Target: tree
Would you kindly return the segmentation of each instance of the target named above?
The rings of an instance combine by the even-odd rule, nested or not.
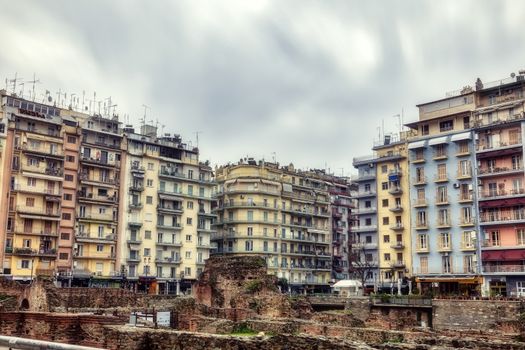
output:
[[[364,243],[357,242],[352,244],[350,248],[349,259],[349,274],[352,278],[360,281],[364,287],[369,275],[373,276],[373,272],[377,267],[377,262],[372,260],[366,260],[365,247]]]

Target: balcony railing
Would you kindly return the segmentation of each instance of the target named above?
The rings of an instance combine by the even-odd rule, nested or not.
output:
[[[493,150],[495,150],[503,148],[513,147],[517,147],[522,145],[522,141],[521,136],[519,139],[513,140],[502,141],[489,143],[485,143],[481,142],[477,144],[476,149],[479,152]]]
[[[440,195],[438,194],[436,198],[436,205],[448,205],[449,203],[449,196],[447,195]]]
[[[497,198],[502,197],[520,197],[524,195],[525,195],[525,189],[523,188],[516,188],[518,189],[504,190],[506,189],[488,190],[480,191],[479,195],[481,199]]]
[[[391,262],[391,267],[396,268],[402,268],[406,266],[405,262],[401,260],[399,260]]]
[[[484,223],[493,222],[502,222],[517,221],[521,221],[525,220],[525,212],[519,211],[499,211],[492,213],[482,213],[480,216],[480,222]]]
[[[448,174],[444,173],[446,174],[438,174],[434,176],[434,182],[445,182],[449,181],[449,179]]]
[[[397,186],[393,186],[395,187],[391,187],[388,191],[390,194],[394,195],[401,194],[403,192],[401,187]]]
[[[412,181],[413,185],[426,185],[427,183],[427,177],[425,176],[418,176],[420,177],[413,178]]]
[[[368,226],[356,226],[352,227],[352,232],[357,232],[355,233],[364,232],[376,231],[377,229],[377,225],[370,225]]]
[[[15,207],[17,211],[22,213],[26,213],[41,216],[48,216],[59,217],[60,215],[60,211],[56,209],[47,208],[39,207],[28,207],[24,205],[19,205]]]
[[[415,225],[416,229],[428,229],[428,225],[426,221],[416,221],[416,224]]]
[[[480,176],[501,175],[499,174],[504,175],[510,173],[518,172],[522,172],[524,170],[523,166],[519,165],[520,166],[514,166],[510,168],[508,167],[501,167],[483,168],[479,169],[479,174]]]
[[[396,242],[395,242],[391,244],[391,248],[396,249],[403,249],[404,247],[404,243],[402,241],[398,241]]]
[[[461,193],[458,195],[458,199],[460,202],[471,201],[473,200],[472,195],[471,193]]]
[[[389,208],[390,211],[395,212],[399,212],[403,211],[403,207],[400,205],[396,205],[394,206]]]
[[[403,230],[404,228],[404,226],[402,222],[398,222],[394,223],[394,224],[390,226],[390,229],[395,230]]]
[[[525,271],[525,265],[484,265],[482,268],[484,273],[524,273]]]
[[[471,168],[466,168],[468,169],[463,168],[459,168],[457,172],[457,178],[459,179],[463,179],[470,178],[472,177],[472,173]]]
[[[427,206],[427,199],[425,198],[417,198],[413,201],[413,205],[416,207],[422,207]]]

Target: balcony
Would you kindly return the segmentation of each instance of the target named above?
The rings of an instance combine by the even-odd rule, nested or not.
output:
[[[61,181],[64,173],[63,169],[54,167],[43,167],[27,165],[23,164],[22,167],[22,171],[49,176],[58,177]]]
[[[172,241],[170,242],[162,240],[157,240],[156,245],[163,246],[180,247],[182,246],[182,242],[178,242]]]
[[[63,159],[64,153],[62,147],[53,147],[50,145],[46,145],[49,147],[39,146],[33,146],[30,144],[24,144],[22,145],[15,145],[15,149],[20,149],[26,153],[37,154],[41,156],[48,157],[56,159]]]
[[[390,207],[389,209],[391,212],[398,213],[403,211],[403,207],[400,205],[395,205],[394,207]]]
[[[403,193],[403,190],[398,186],[393,186],[395,187],[392,187],[388,190],[388,194],[389,193],[393,195],[399,195]]]
[[[134,184],[129,187],[130,192],[131,191],[140,192],[144,191],[144,186],[141,184]]]
[[[471,168],[466,168],[468,169],[463,168],[459,168],[457,172],[457,174],[456,178],[461,180],[462,179],[469,179],[472,177],[472,173]]]
[[[109,222],[115,224],[116,224],[116,218],[112,215],[114,214],[105,214],[107,215],[101,214],[89,214],[83,213],[78,216],[78,220],[81,221],[103,222]]]
[[[32,256],[53,257],[55,257],[57,253],[56,249],[52,248],[46,249],[38,249],[40,250],[28,248],[14,248],[14,255],[20,255],[25,256],[23,255]]]
[[[358,249],[367,250],[374,250],[378,248],[378,244],[375,242],[351,242],[351,246],[353,250],[360,250]]]
[[[99,184],[103,184],[113,186],[118,184],[118,180],[110,178],[109,176],[101,176],[97,177],[88,175],[90,174],[84,173],[80,173],[79,178],[82,182],[94,183]]]
[[[484,265],[483,267],[482,265],[483,273],[502,273],[507,274],[507,273],[511,274],[512,273],[521,274],[525,273],[525,265]]]
[[[357,178],[353,181],[358,182],[362,182],[374,180],[376,178],[375,174],[369,173],[361,173],[363,174],[359,174]]]
[[[472,202],[473,200],[472,194],[470,193],[460,193],[458,196],[458,202],[461,203]]]
[[[136,236],[133,236],[126,240],[127,245],[128,244],[140,245],[142,243],[142,239],[140,237]]]
[[[132,173],[140,173],[144,174],[145,172],[145,167],[137,164],[132,164],[130,169]]]
[[[397,222],[389,227],[391,228],[389,229],[396,231],[403,230],[404,228],[404,226],[402,222]]]
[[[142,262],[141,261],[140,255],[138,254],[134,255],[131,255],[125,260],[129,263],[134,263],[132,262],[138,263]]]
[[[474,226],[476,222],[475,218],[473,217],[461,217],[460,220],[459,226],[463,227]]]
[[[50,277],[54,276],[55,270],[56,269],[50,269],[36,268],[35,271],[35,275],[38,276],[43,276]]]
[[[435,175],[434,180],[435,184],[436,183],[448,182],[449,180],[448,174],[444,173],[446,174],[439,174]]]
[[[157,229],[158,228],[166,230],[181,230],[182,228],[181,224],[179,223],[177,223],[170,225],[162,223],[158,223],[157,225]]]
[[[437,220],[436,225],[437,228],[450,228],[451,226],[450,216],[446,218],[441,218]]]
[[[501,167],[483,168],[479,169],[478,176],[479,177],[481,178],[486,177],[492,177],[509,175],[518,174],[522,174],[524,170],[523,166],[519,165],[521,166],[515,166],[510,168],[508,167]]]
[[[138,228],[142,227],[142,222],[136,221],[129,221],[128,224],[129,228]]]
[[[464,148],[462,148],[457,151],[455,155],[457,156],[455,157],[461,157],[470,156],[470,151],[468,147]]]
[[[403,242],[402,241],[399,241],[392,243],[391,246],[392,249],[404,249],[405,246]]]
[[[181,206],[164,204],[160,204],[157,206],[157,210],[160,212],[164,212],[178,214],[182,214],[183,212],[183,207]]]
[[[359,233],[366,232],[370,232],[377,231],[377,225],[370,225],[368,226],[356,226],[352,227],[352,232]]]
[[[372,214],[376,213],[377,209],[376,207],[365,207],[363,208],[357,208],[352,211],[353,214],[359,215]]]
[[[497,225],[506,224],[510,225],[523,223],[525,220],[525,213],[521,210],[515,210],[511,211],[509,210],[502,211],[497,211],[493,213],[481,213],[480,217],[480,221],[481,225],[485,226],[492,225]]]
[[[494,151],[501,150],[510,149],[520,147],[522,146],[522,141],[521,137],[515,140],[509,140],[497,142],[487,143],[481,142],[476,145],[476,152],[479,153],[486,153]]]
[[[364,198],[376,196],[376,191],[368,190],[370,191],[360,191],[353,197],[356,198]]]
[[[172,264],[177,265],[181,263],[181,260],[179,256],[174,256],[176,257],[158,257],[155,259],[155,263],[160,264]]]
[[[132,209],[141,209],[143,206],[143,204],[139,202],[130,202],[129,204],[129,208]]]
[[[401,177],[402,175],[402,169],[400,167],[396,167],[398,168],[395,168],[389,171],[389,176],[396,176]]]
[[[435,152],[433,155],[433,160],[443,160],[448,158],[448,155],[446,151],[444,152]]]
[[[476,250],[476,246],[475,246],[474,242],[461,242],[460,249],[463,251],[472,251]]]
[[[449,204],[449,196],[447,195],[439,195],[438,193],[435,204],[438,206],[450,205]]]
[[[110,202],[114,204],[118,203],[117,202],[117,197],[114,195],[111,196],[107,195],[99,195],[92,193],[90,193],[79,191],[78,194],[79,201],[86,202]]]
[[[480,191],[479,196],[479,200],[505,199],[510,198],[514,198],[523,197],[525,194],[525,190],[522,188],[516,188],[518,189],[504,190],[506,189],[488,190]]]
[[[404,268],[406,265],[404,261],[400,260],[392,262],[391,262],[390,266],[393,268]]]
[[[443,244],[438,244],[437,251],[440,252],[451,252],[452,250],[452,245],[450,244],[447,245]]]
[[[75,236],[75,241],[77,242],[98,243],[104,243],[108,244],[114,243],[116,239],[116,235],[112,234],[99,236],[91,236],[86,232],[77,232]]]
[[[415,225],[415,229],[418,230],[424,230],[428,229],[428,225],[426,221],[417,221]]]
[[[428,244],[425,246],[417,245],[416,248],[416,253],[428,253],[429,251],[429,249]]]
[[[427,177],[425,176],[420,176],[412,179],[412,184],[415,186],[419,186],[426,185],[427,183]]]
[[[60,211],[54,208],[32,207],[28,207],[24,205],[17,205],[16,208],[17,212],[25,214],[38,216],[45,217],[54,217],[57,221],[60,216],[61,216]]]
[[[120,163],[119,161],[115,161],[111,163],[106,159],[93,158],[93,157],[82,155],[80,159],[82,163],[83,162],[88,163],[102,167],[120,167]]]
[[[411,161],[412,164],[419,164],[427,162],[424,156],[425,155],[417,155],[413,157]]]
[[[426,207],[428,205],[427,203],[427,199],[425,198],[415,198],[417,199],[413,200],[413,206],[416,208]]]

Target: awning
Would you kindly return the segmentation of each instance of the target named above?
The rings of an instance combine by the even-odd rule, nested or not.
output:
[[[416,277],[416,282],[419,283],[447,282],[451,283],[470,284],[475,284],[482,283],[482,278],[480,277],[431,277],[427,278],[423,277]]]
[[[435,138],[430,140],[428,144],[430,145],[428,146],[440,145],[438,144],[443,144],[447,143],[447,136],[445,136],[443,137]]]
[[[413,149],[424,148],[425,146],[426,141],[425,140],[421,140],[423,141],[419,141],[410,143],[409,142],[408,149]]]
[[[336,288],[353,287],[358,287],[358,288],[362,287],[362,283],[360,281],[354,280],[341,280],[334,284],[332,287]]]
[[[511,250],[513,249],[509,249],[505,250],[483,251],[482,254],[482,261],[518,261],[525,260],[525,250],[521,249]]]
[[[471,133],[469,132],[464,132],[466,133],[462,133],[453,135],[452,134],[451,141],[455,142],[465,140],[467,140],[471,139]]]

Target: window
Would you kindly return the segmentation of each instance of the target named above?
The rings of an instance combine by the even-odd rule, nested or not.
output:
[[[247,220],[252,221],[253,221],[253,212],[254,211],[250,210],[248,211],[247,212]]]
[[[66,156],[66,161],[69,162],[73,163],[74,161],[75,163],[75,156],[69,155]]]
[[[438,211],[438,225],[441,226],[449,226],[450,224],[450,219],[448,211],[448,209],[441,209],[439,210]]]
[[[192,240],[192,235],[186,235],[186,240],[187,242],[191,242]]]
[[[68,136],[67,138],[67,142],[73,144],[75,144],[77,142],[77,138],[74,136]]]
[[[151,249],[149,248],[144,248],[144,255],[145,257],[149,257],[151,252]]]
[[[151,196],[146,196],[146,204],[152,204],[153,202],[153,197]]]
[[[29,239],[23,239],[23,248],[31,248],[31,240]]]
[[[460,154],[465,154],[469,153],[469,150],[468,141],[460,141],[462,142],[458,142],[457,147],[457,153]]]
[[[462,207],[461,210],[461,223],[464,224],[471,224],[473,223],[472,216],[472,208],[470,207]]]
[[[445,273],[450,273],[452,272],[451,265],[451,257],[449,256],[442,256],[442,272]]]
[[[154,170],[154,164],[152,163],[148,163],[147,165],[147,169],[150,170]]]
[[[425,226],[427,225],[426,220],[426,211],[418,211],[417,213],[416,226]]]
[[[415,149],[415,153],[414,160],[416,161],[420,161],[424,160],[424,149],[417,149],[416,151]]]
[[[247,227],[247,235],[249,236],[253,236],[253,227]],[[264,228],[265,231],[267,231],[267,229],[268,228]],[[267,232],[266,232],[265,237],[267,234]]]
[[[21,265],[20,265],[22,269],[29,269],[30,267],[30,261],[28,260],[22,260],[21,263]]]
[[[366,202],[365,200],[365,208],[371,208],[372,204],[371,205],[371,201],[367,200]]]
[[[62,260],[68,260],[69,256],[68,253],[61,253],[63,252],[59,253],[59,259]]]
[[[423,274],[428,273],[428,257],[424,256],[421,256],[420,259],[420,265],[421,273]]]
[[[500,234],[499,230],[492,230],[494,231],[490,231],[489,238],[490,236],[490,245],[493,246],[500,246]]]
[[[419,234],[418,236],[417,245],[417,249],[420,250],[428,250],[428,236],[425,234]]]
[[[451,249],[450,236],[451,235],[447,232],[443,233],[440,233],[439,236],[438,248],[446,250]]]
[[[188,185],[187,191],[188,189],[188,195],[193,195],[193,187],[192,185]]]
[[[382,224],[385,225],[389,225],[389,217],[383,217],[382,220]]]
[[[252,240],[249,240],[245,241],[245,251],[253,251],[253,242]]]
[[[453,120],[449,120],[447,121],[443,121],[439,123],[440,131],[440,132],[444,132],[448,131],[453,130]]]
[[[186,267],[185,270],[184,275],[187,276],[191,276],[191,269],[190,267]]]
[[[447,203],[448,201],[447,187],[445,186],[439,186],[437,189],[437,203]]]
[[[384,235],[383,238],[383,242],[385,243],[389,243],[390,241],[390,236],[388,235]]]
[[[71,220],[71,214],[69,213],[62,213],[62,219],[65,220]]]
[[[467,177],[471,176],[471,165],[470,161],[466,160],[461,160],[458,166],[458,176],[461,177]]]
[[[74,181],[74,176],[70,174],[66,174],[64,178],[66,182],[67,181],[70,182]]]
[[[473,255],[467,255],[463,257],[463,267],[464,273],[472,273],[475,271],[473,259]]]
[[[35,187],[36,185],[36,179],[34,178],[28,178],[27,181],[27,186],[31,187]]]
[[[390,253],[384,253],[384,260],[386,261],[390,261],[391,259]]]
[[[519,282],[516,282],[516,292],[518,297],[525,297],[525,282],[521,281],[517,281]]]
[[[190,226],[192,225],[192,218],[189,218],[188,216],[186,224]]]
[[[429,135],[429,125],[427,124],[425,124],[421,126],[421,133],[424,137],[424,135]]]
[[[437,179],[440,180],[446,180],[447,178],[447,168],[445,163],[441,164],[438,164],[437,169],[438,174],[437,175]]]
[[[153,180],[151,179],[147,179],[147,187],[153,187]]]
[[[462,248],[467,249],[474,248],[473,238],[472,235],[472,231],[464,231],[462,234]]]
[[[372,224],[372,219],[370,218],[366,218],[365,221],[365,226],[371,226]]]
[[[424,169],[423,167],[420,167],[416,168],[416,183],[421,183],[425,182],[425,174]]]
[[[193,179],[193,170],[188,170],[188,177],[189,179]]]
[[[72,199],[72,194],[66,193],[64,193],[64,197],[63,195],[64,200],[71,201]]]
[[[96,251],[99,252],[103,252],[104,248],[104,245],[97,245],[96,247]]]
[[[34,207],[35,201],[35,199],[33,198],[26,198],[26,206],[29,207]]]
[[[146,230],[145,233],[145,234],[144,238],[147,239],[151,239],[151,232],[150,230]]]
[[[446,157],[447,155],[447,149],[445,144],[437,144],[439,145],[435,145],[434,156],[435,158],[439,158]]]
[[[465,116],[464,118],[463,116],[463,123],[464,129],[469,129],[470,127],[470,118],[469,116]]]
[[[386,165],[382,165],[381,168],[381,172],[384,174],[388,172],[388,166]]]
[[[388,182],[382,182],[382,190],[388,190]]]
[[[62,232],[60,236],[61,240],[69,240],[70,238],[70,233],[66,232]]]
[[[187,209],[193,209],[193,203],[192,201],[188,201],[187,204]]]
[[[364,187],[364,191],[367,192],[371,192],[371,185],[369,184],[365,184]]]

